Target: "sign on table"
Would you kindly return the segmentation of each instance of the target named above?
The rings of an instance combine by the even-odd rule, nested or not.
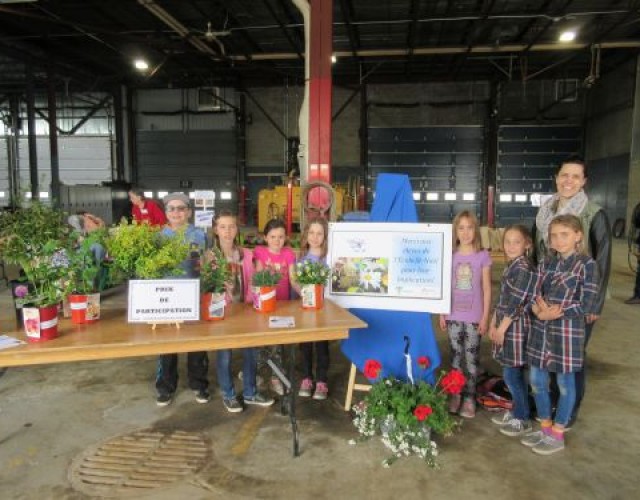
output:
[[[200,307],[199,279],[165,279],[163,280],[130,280],[128,292],[128,322],[145,322],[150,323],[196,321],[200,319]]]

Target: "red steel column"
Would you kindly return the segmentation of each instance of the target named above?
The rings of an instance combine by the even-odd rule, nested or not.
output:
[[[332,78],[331,74],[333,0],[310,0],[311,10],[310,37],[310,71],[309,94],[309,108],[308,181],[318,181],[331,182],[331,150]],[[316,206],[326,207],[328,203],[328,193],[322,189],[314,189],[309,194],[309,201]]]

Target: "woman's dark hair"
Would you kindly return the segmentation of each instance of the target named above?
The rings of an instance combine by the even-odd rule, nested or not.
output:
[[[265,237],[266,237],[268,233],[272,230],[281,228],[285,230],[285,235],[286,233],[286,226],[283,220],[281,219],[272,219],[266,223],[263,233]]]
[[[556,171],[556,175],[558,175],[560,171],[565,164],[576,164],[581,166],[583,170],[584,179],[588,178],[587,171],[587,165],[584,159],[577,155],[572,155],[563,160],[560,164]]]
[[[137,196],[144,200],[145,199],[146,199],[145,193],[143,189],[138,187],[133,187],[129,189],[129,192],[132,193]]]

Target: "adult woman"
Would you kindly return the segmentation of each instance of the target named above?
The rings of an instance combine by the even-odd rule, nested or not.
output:
[[[132,206],[132,213],[133,219],[139,223],[146,222],[152,225],[162,226],[168,222],[164,212],[162,210],[156,203],[151,200],[147,200],[142,189],[136,188],[132,188],[128,193]]]
[[[555,178],[556,182],[557,193],[543,204],[538,211],[534,228],[535,254],[537,261],[541,261],[548,253],[548,230],[550,222],[556,215],[569,214],[577,216],[582,223],[589,255],[596,261],[598,272],[598,293],[595,310],[596,314],[588,315],[585,335],[585,363],[582,371],[576,373],[576,402],[570,425],[575,421],[585,392],[586,366],[586,350],[595,322],[599,317],[604,304],[610,272],[612,243],[611,228],[606,214],[600,206],[589,200],[584,190],[587,179],[587,167],[584,161],[578,157],[571,157],[563,161],[558,170]]]

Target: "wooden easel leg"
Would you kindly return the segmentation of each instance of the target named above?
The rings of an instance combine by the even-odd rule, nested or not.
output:
[[[349,376],[347,389],[346,394],[344,409],[345,411],[349,411],[351,408],[353,393],[357,371],[355,364],[352,363],[351,366]]]

